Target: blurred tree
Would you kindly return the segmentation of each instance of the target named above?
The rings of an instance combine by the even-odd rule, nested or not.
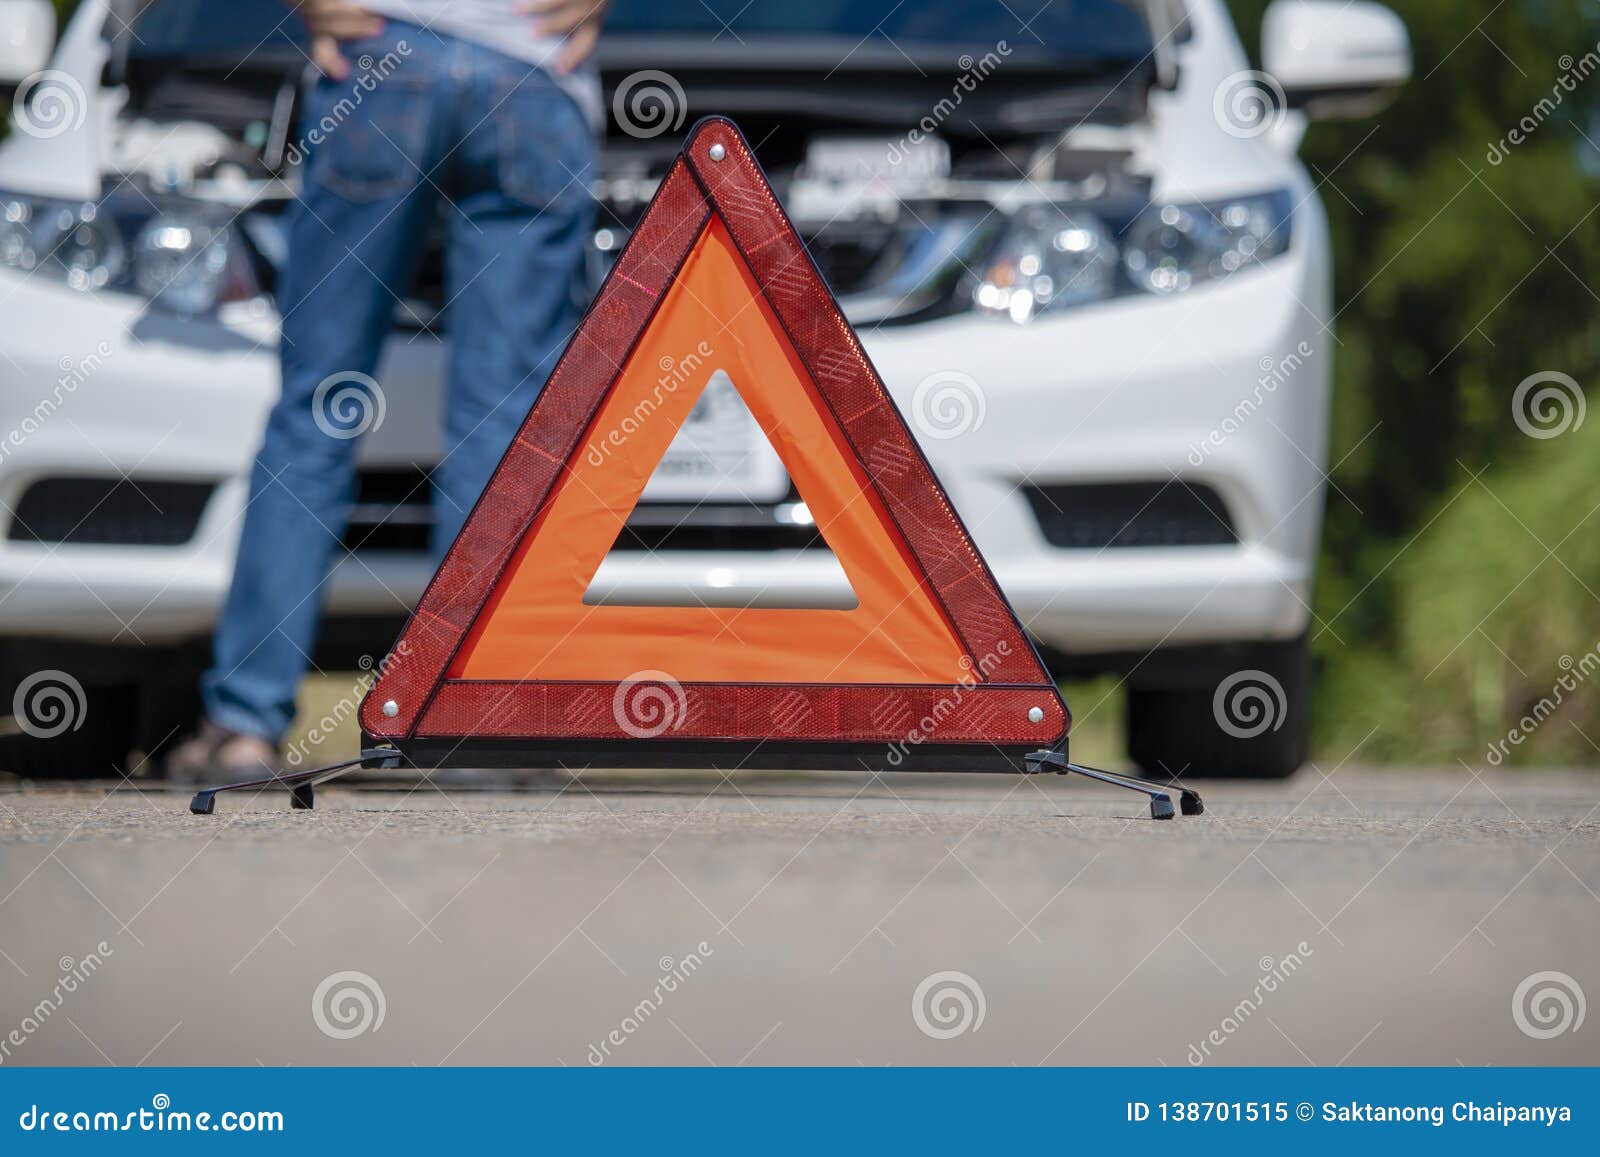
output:
[[[1586,386],[1600,378],[1600,297],[1588,280],[1600,257],[1594,174],[1600,171],[1600,6],[1587,0],[1523,0],[1478,8],[1450,0],[1392,0],[1412,36],[1416,75],[1393,106],[1372,120],[1314,125],[1301,152],[1329,211],[1336,258],[1337,331],[1334,469],[1314,632],[1325,669],[1321,735],[1335,758],[1376,726],[1373,742],[1392,754],[1476,757],[1553,683],[1560,655],[1579,656],[1600,642],[1600,528],[1583,484],[1593,474],[1595,442],[1586,429],[1543,440],[1525,435],[1513,419],[1517,385],[1539,371],[1558,371]],[[1600,688],[1593,688],[1515,754],[1520,758],[1600,761]],[[1231,0],[1241,33],[1253,48],[1267,0]]]

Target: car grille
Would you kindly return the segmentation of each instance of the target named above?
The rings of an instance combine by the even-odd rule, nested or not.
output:
[[[1239,540],[1228,508],[1216,491],[1206,484],[1171,479],[1158,481],[1027,486],[1022,489],[1045,538],[1053,546],[1066,549],[1091,549],[1233,545]]]
[[[792,507],[793,497],[777,505],[742,503],[702,503],[697,505],[641,502],[630,516],[613,549],[630,552],[655,551],[745,551],[827,549],[815,525],[798,525],[781,517],[780,512]]]
[[[836,297],[873,290],[897,270],[918,235],[907,229],[856,227],[837,223],[825,230],[806,232],[803,236],[807,249]],[[396,303],[392,321],[404,332],[425,331],[438,338],[448,333],[446,305],[448,294],[443,236],[436,229],[425,241],[415,274],[405,296]],[[592,242],[588,249],[589,268],[586,275],[590,290],[595,290],[614,263],[630,230],[613,224],[596,232],[608,235],[607,248],[603,250]],[[265,292],[276,291],[279,272],[263,259],[255,272]]]
[[[431,472],[425,467],[400,467],[396,468],[363,469],[358,473],[356,498],[350,509],[343,545],[350,551],[391,552],[427,552],[433,520],[431,502]]]
[[[826,549],[815,527],[784,518],[782,513],[793,509],[796,499],[791,489],[790,495],[777,504],[640,502],[614,546],[626,552]],[[361,469],[343,545],[350,551],[427,552],[432,522],[430,473],[423,467]]]
[[[57,544],[172,547],[189,542],[194,536],[206,504],[215,488],[211,482],[92,477],[58,477],[36,480],[23,492],[11,519],[7,535],[11,541]]]
[[[879,229],[876,234],[849,232],[836,229],[823,233],[810,233],[802,236],[807,250],[821,272],[830,290],[837,296],[845,296],[868,289],[882,280],[887,270],[893,270],[895,256],[903,246],[903,238],[886,229]],[[443,307],[443,283],[432,284],[419,280],[412,292],[414,299]],[[595,285],[609,271],[620,251],[620,243],[612,242],[618,247],[597,254]],[[612,227],[607,232],[617,234],[626,232]]]

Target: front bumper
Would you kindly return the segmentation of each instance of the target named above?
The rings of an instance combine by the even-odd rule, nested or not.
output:
[[[0,636],[46,637],[127,645],[175,642],[209,634],[227,594],[246,500],[250,467],[268,412],[278,393],[276,318],[264,307],[232,307],[221,320],[186,320],[150,311],[137,299],[117,294],[80,294],[57,284],[0,271],[0,296],[8,323],[0,345],[0,615]],[[120,478],[214,483],[192,537],[179,546],[94,545],[17,541],[15,523],[24,491],[40,478]],[[401,466],[438,460],[439,383],[445,372],[445,348],[428,336],[402,332],[391,339],[379,372],[390,407],[382,426],[363,441],[358,458],[366,466]],[[341,562],[332,580],[329,610],[335,614],[388,615],[405,612],[432,572],[423,556],[377,555]]]
[[[1293,637],[1306,627],[1324,484],[1331,337],[1323,331],[1329,312],[1320,214],[1305,212],[1294,252],[1265,268],[1170,299],[1127,298],[1018,326],[973,315],[865,332],[862,339],[1024,623],[1046,647],[1073,654]],[[209,632],[227,590],[255,444],[278,385],[272,317],[241,310],[220,322],[184,322],[151,314],[130,298],[85,296],[31,279],[0,275],[9,323],[0,362],[0,432],[28,430],[0,446],[0,501],[9,513],[30,481],[53,475],[126,474],[133,478],[204,479],[217,483],[192,540],[178,547],[52,545],[0,539],[0,634],[136,644],[193,638]],[[1238,535],[1237,545],[1076,550],[1049,545],[1020,487],[1171,478],[1206,483],[1223,499]],[[836,566],[779,552],[731,551],[647,557],[612,555],[604,572],[615,598],[657,586],[663,574],[723,605],[743,591],[777,590],[792,604],[843,579]],[[389,415],[360,452],[368,465],[428,463],[436,458],[444,348],[426,335],[398,334],[380,369]],[[420,593],[430,569],[421,555],[357,554],[339,563],[329,595],[333,615],[393,614]],[[918,410],[918,384],[955,373],[976,385],[977,408],[958,434]],[[1283,381],[1263,391],[1264,366],[1305,349]],[[63,394],[58,385],[65,372],[93,352],[96,365]],[[58,404],[36,421],[38,401],[49,394]]]
[[[1065,652],[1092,653],[1218,642],[1282,639],[1299,635],[1307,625],[1326,480],[1332,337],[1325,329],[1330,311],[1326,276],[1304,257],[1304,238],[1294,253],[1266,268],[1169,299],[1127,298],[1017,328],[977,317],[932,326],[885,331],[868,340],[869,351],[916,427],[915,384],[953,369],[971,376],[986,396],[983,423],[953,438],[923,438],[927,454],[1025,625],[1047,646]],[[1018,488],[1025,485],[1113,483],[1138,480],[1203,484],[1215,490],[1231,517],[1238,543],[1224,546],[1060,549],[1049,544]]]

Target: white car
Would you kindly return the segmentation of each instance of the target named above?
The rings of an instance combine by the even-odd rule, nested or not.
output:
[[[1002,4],[816,5],[773,0],[720,30],[699,0],[614,0],[600,59],[613,118],[597,184],[596,274],[624,242],[692,117],[717,111],[738,119],[1026,627],[1063,677],[1114,671],[1128,680],[1128,748],[1148,771],[1281,775],[1304,759],[1309,717],[1308,623],[1326,477],[1332,327],[1329,239],[1319,195],[1295,154],[1309,118],[1368,113],[1410,75],[1410,45],[1400,20],[1366,0],[1274,0],[1263,28],[1264,72],[1252,72],[1222,0],[1083,0],[1023,21]],[[33,773],[94,771],[159,744],[195,714],[194,683],[229,582],[252,456],[279,383],[272,285],[283,254],[279,218],[297,179],[297,91],[306,63],[279,0],[84,0],[58,42],[46,0],[0,0],[0,82],[20,86],[14,126],[0,148],[0,700],[16,709],[0,766]],[[756,452],[726,460],[679,445],[596,580],[611,599],[830,603],[844,579],[783,474]],[[386,418],[363,440],[360,491],[332,591],[319,662],[381,654],[428,577],[426,472],[439,453],[438,406],[447,346],[437,238],[418,237],[430,251],[379,368]],[[710,392],[699,413],[722,443],[747,435]],[[60,685],[70,725],[32,717],[27,699]]]

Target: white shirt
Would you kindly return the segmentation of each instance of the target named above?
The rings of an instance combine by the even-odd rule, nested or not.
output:
[[[569,75],[556,75],[553,67],[563,43],[560,38],[536,34],[533,17],[516,13],[513,0],[360,0],[361,7],[375,14],[420,25],[438,33],[477,43],[544,69],[573,97],[596,132],[604,128],[604,110],[597,73],[590,61]]]

